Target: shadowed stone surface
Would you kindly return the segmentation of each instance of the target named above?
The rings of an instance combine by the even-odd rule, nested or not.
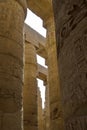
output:
[[[64,0],[61,1],[57,0],[53,0],[54,10],[55,17],[56,31],[57,46],[59,65],[60,76],[60,80],[62,95],[62,99],[64,111],[65,127],[66,130],[87,130],[87,1],[85,0],[73,0],[69,1],[69,0],[64,1]]]

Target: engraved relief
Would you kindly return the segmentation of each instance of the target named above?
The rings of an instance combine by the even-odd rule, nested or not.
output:
[[[87,116],[82,117],[84,116],[81,116],[77,117],[75,119],[71,118],[71,120],[69,120],[66,124],[66,130],[79,130],[77,129],[82,130],[87,130]]]
[[[73,5],[73,9],[69,11],[68,12],[69,19],[68,17],[67,21],[65,21],[65,23],[63,25],[61,32],[61,37],[63,38],[67,38],[72,30],[74,30],[77,25],[85,18],[87,17],[87,3],[84,2],[84,3],[79,6],[77,5]]]
[[[60,47],[61,49],[64,43],[64,40],[69,37],[71,32],[75,29],[80,22],[86,18],[87,18],[87,2],[85,1],[79,5],[73,4],[73,9],[72,10],[68,10],[67,13],[66,18],[67,18],[64,22],[64,23],[61,28],[60,35],[60,40],[59,43],[60,41],[59,48],[60,51]]]
[[[51,113],[51,119],[54,120],[58,118],[58,112],[59,114],[58,109],[59,108],[54,108],[52,112]]]
[[[60,103],[59,102],[55,102],[51,104],[51,113],[50,117],[51,115],[51,120],[55,120],[62,117],[62,110],[60,106]]]
[[[82,108],[81,109],[81,104],[85,104],[87,101],[87,30],[85,30],[83,34],[76,40],[75,41],[74,43],[70,43],[72,44],[74,49],[73,50],[73,51],[71,49],[72,48],[71,46],[69,51],[68,52],[68,53],[70,57],[67,56],[67,59],[63,66],[65,69],[63,70],[65,73],[62,74],[63,80],[62,86],[63,86],[62,90],[63,98],[62,96],[63,100],[63,103],[68,110],[68,106],[70,109],[70,113],[76,114],[78,115]],[[69,65],[72,69],[70,71],[70,67],[69,70],[68,68],[68,63]],[[74,52],[74,54],[75,56],[71,58],[71,55],[72,55],[73,55]],[[76,63],[72,64],[73,62],[72,63],[73,60]],[[70,59],[71,63],[70,65],[68,59],[69,61]],[[71,51],[72,53],[72,54],[70,54]],[[67,76],[64,78],[65,75]],[[66,52],[64,55],[65,56]],[[65,74],[66,73],[67,73],[67,75]],[[67,112],[68,114],[68,111]]]
[[[66,130],[87,130],[87,23],[87,0],[68,0],[66,1],[62,1],[66,3],[63,4],[62,2],[56,4],[62,5],[61,6],[59,11],[57,8],[57,5],[55,4],[54,9],[56,14],[55,15],[56,31],[57,29],[56,36],[57,34],[57,38],[58,54],[59,52],[58,59],[60,76],[60,82],[62,94],[62,98],[64,110],[64,114],[65,124]],[[55,3],[58,2],[57,0],[56,1]],[[56,5],[56,10],[55,8]]]

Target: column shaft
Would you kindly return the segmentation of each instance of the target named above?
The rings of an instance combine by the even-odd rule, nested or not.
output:
[[[86,130],[87,128],[87,1],[85,0],[68,0],[64,1],[64,0],[62,2],[58,0],[53,0],[54,9],[56,28],[56,35],[57,43],[59,64],[60,78],[61,87],[63,104],[64,110],[65,126],[66,130]]]
[[[22,94],[23,76],[23,27],[25,14],[24,9],[26,10],[26,2],[23,3],[24,6],[23,6],[18,2],[14,0],[1,0],[0,3],[0,130],[22,130],[23,126],[22,121]]]
[[[37,94],[38,98],[38,130],[44,130],[43,121],[43,115],[42,102],[41,93],[39,88],[38,86],[37,92],[38,96]]]
[[[46,83],[45,97],[45,124],[46,130],[50,130],[50,106],[49,103],[50,105],[49,98],[50,100],[49,93],[49,87]],[[48,81],[47,82],[48,84]]]
[[[24,87],[23,91],[24,99],[24,130],[37,130],[37,119],[38,121],[37,114],[37,82],[36,78],[37,70],[36,53],[35,47],[30,43],[26,42],[25,47],[25,68],[24,83]]]
[[[57,129],[63,130],[63,114],[61,105],[60,90],[59,81],[58,68],[57,64],[58,66],[57,59],[56,47],[55,36],[55,31],[54,22],[53,15],[50,17],[49,18],[47,22],[46,20],[47,36],[47,44],[48,60],[47,58],[48,62],[48,86],[46,86],[50,88],[46,89],[49,91],[49,107],[48,107],[50,110],[50,130],[59,130]]]

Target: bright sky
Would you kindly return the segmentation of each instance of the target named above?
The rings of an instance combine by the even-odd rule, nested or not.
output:
[[[32,28],[38,32],[43,36],[46,37],[46,30],[47,29],[43,28],[43,22],[40,17],[37,16],[32,12],[28,9],[27,12],[27,16],[25,22],[27,24],[32,27]],[[38,83],[38,87],[40,88],[42,100],[42,108],[44,108],[45,96],[45,86],[43,85],[43,81],[39,79],[37,79]],[[41,57],[38,55],[37,56],[37,62],[47,68],[47,66],[45,66],[45,59]]]
[[[38,32],[43,36],[46,37],[46,30],[47,29],[43,28],[43,22],[40,17],[36,16],[33,12],[28,9],[27,10],[27,16],[25,22],[27,24],[37,31]]]
[[[43,85],[43,81],[39,79],[37,79],[38,83],[38,86],[41,92],[42,104],[42,108],[46,107],[44,106],[45,100],[45,86]]]

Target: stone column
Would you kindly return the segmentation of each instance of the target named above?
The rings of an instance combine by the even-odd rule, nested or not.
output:
[[[42,102],[41,93],[39,88],[37,88],[37,92],[38,100],[38,130],[44,130],[43,125],[43,115]]]
[[[87,0],[65,0],[67,1],[61,0],[53,0],[54,12],[55,16],[56,30],[56,34],[58,53],[59,67],[60,75],[60,79],[62,95],[63,105],[64,110],[65,126],[66,130],[87,130]]]
[[[63,130],[63,116],[61,104],[60,93],[59,79],[57,61],[56,45],[55,38],[55,33],[54,22],[53,15],[51,15],[47,20],[46,22],[45,20],[45,23],[47,31],[47,44],[48,60],[47,58],[48,62],[48,86],[46,86],[50,88],[48,88],[49,94],[49,105],[48,109],[49,109],[51,110],[47,110],[50,111],[50,122],[48,124],[50,123],[50,128],[48,129],[53,130]]]
[[[26,0],[22,0],[22,2],[17,0],[0,0],[0,130],[21,130],[23,129],[22,118],[22,95],[23,77],[23,28],[24,20],[26,13]]]
[[[32,46],[34,45],[26,41],[25,46],[25,66],[24,85],[23,93],[24,103],[24,130],[37,130],[37,119],[38,121],[37,114],[37,82],[36,78],[37,70],[36,53],[36,50],[34,46]]]
[[[49,103],[50,105],[49,98],[49,91],[48,82],[45,82],[45,88],[46,86],[45,95],[45,126],[46,130],[50,130],[50,107]]]

